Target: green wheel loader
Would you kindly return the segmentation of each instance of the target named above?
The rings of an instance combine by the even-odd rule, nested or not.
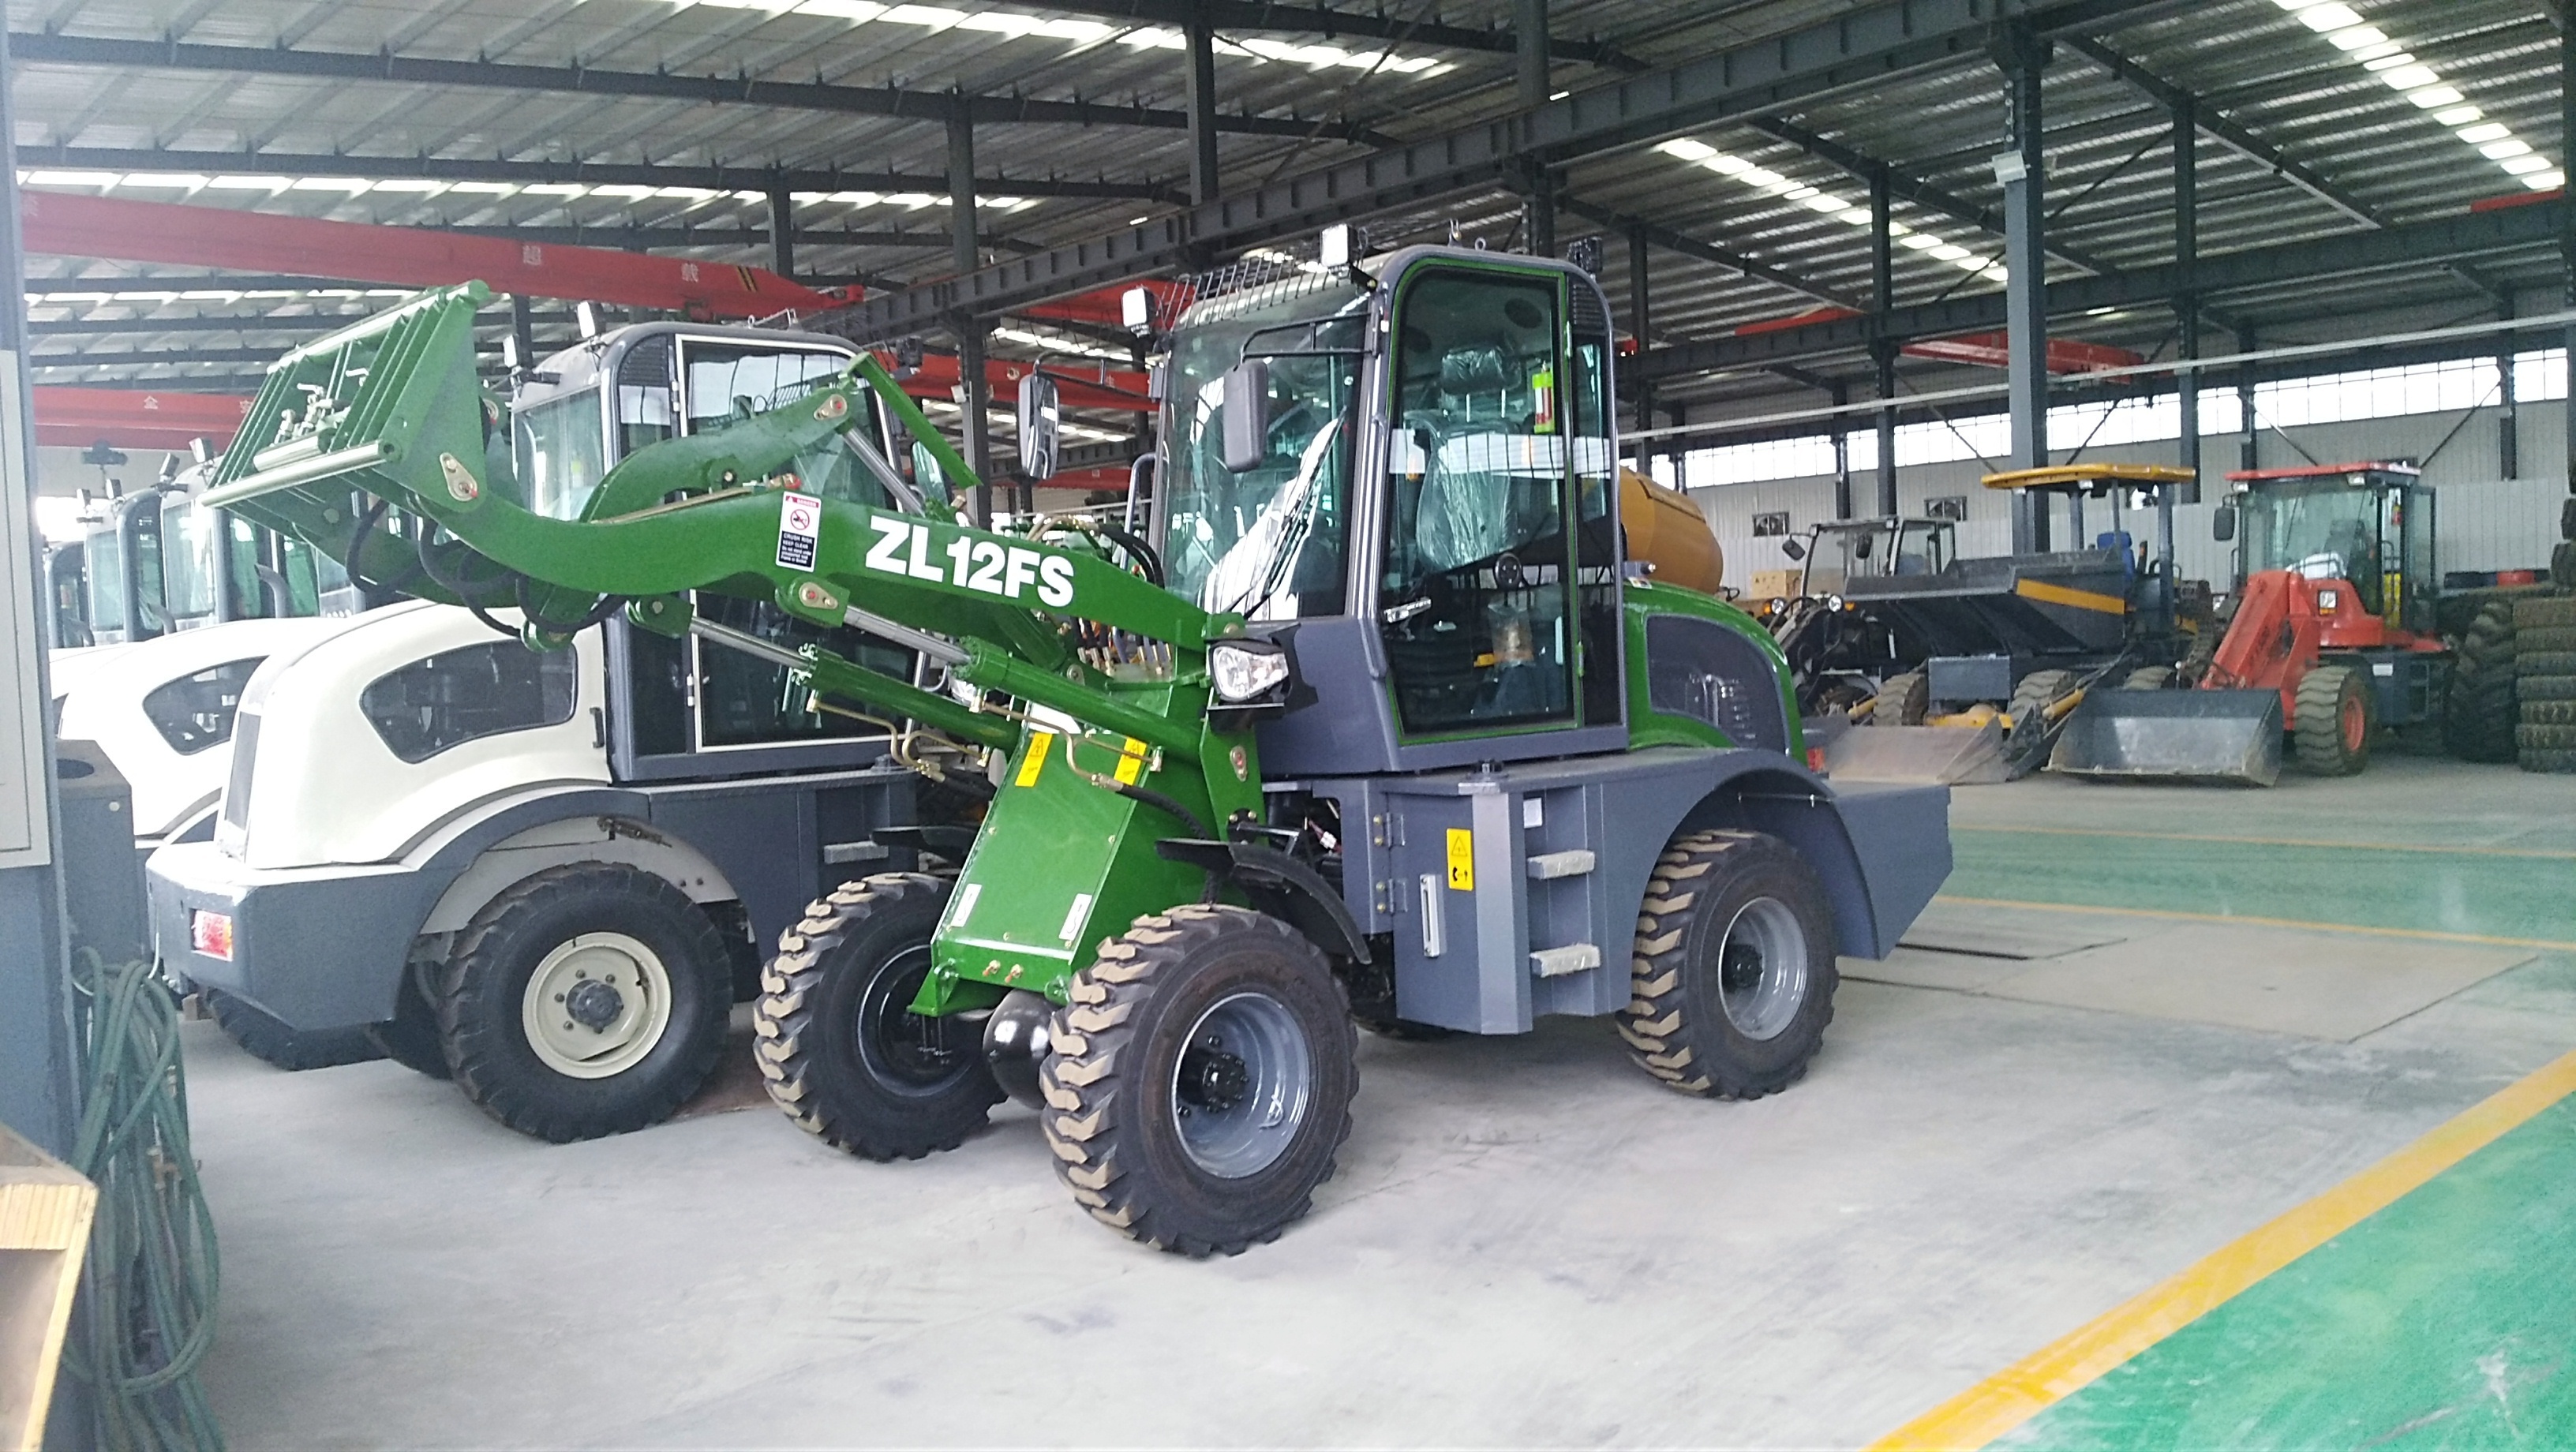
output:
[[[757,1050],[774,1100],[801,1125],[845,1151],[892,1160],[957,1146],[1008,1093],[1035,1105],[1058,1176],[1095,1218],[1142,1242],[1191,1255],[1239,1252],[1305,1214],[1350,1125],[1358,1025],[1393,1032],[1525,1033],[1541,1014],[1607,1017],[1654,1080],[1692,1096],[1757,1098],[1803,1075],[1830,1016],[1838,953],[1885,956],[1950,869],[1944,788],[1835,786],[1810,769],[1781,657],[1758,622],[1627,559],[1619,524],[1609,311],[1591,278],[1555,260],[1422,247],[1225,291],[1207,286],[1161,338],[1164,411],[1153,499],[1127,529],[1043,517],[974,528],[956,505],[977,481],[873,356],[784,409],[632,453],[575,506],[546,507],[515,477],[471,365],[476,284],[432,293],[295,353],[276,367],[212,499],[334,551],[367,576],[427,550],[439,579],[514,590],[536,649],[618,609],[637,627],[779,656],[826,706],[907,724],[896,754],[954,783],[990,783],[979,823],[918,831],[957,870],[864,878],[814,903],[766,968]],[[923,670],[902,680],[810,647],[793,655],[692,616],[690,590],[760,598],[823,626],[850,625],[917,652]],[[879,401],[911,436],[892,458],[855,425]],[[1046,453],[1042,399],[1023,449]],[[856,503],[865,478],[899,507]]]

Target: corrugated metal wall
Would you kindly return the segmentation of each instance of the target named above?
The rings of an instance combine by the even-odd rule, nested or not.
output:
[[[2501,479],[2498,411],[2454,412],[2266,431],[2259,443],[2259,464],[2267,468],[2304,463],[2300,449],[2320,463],[2400,457],[2429,458],[2424,479],[2437,490],[2437,550],[2443,571],[2545,567],[2558,531],[2560,503],[2566,496],[2563,406],[2554,403],[2524,406],[2518,421],[2520,479]],[[1724,547],[1728,583],[1741,590],[1755,571],[1792,567],[1776,539],[1752,537],[1752,521],[1757,513],[1786,511],[1794,537],[1833,513],[1833,480],[1809,478],[1692,489]],[[1964,557],[2010,553],[2009,500],[1978,485],[1987,466],[1967,461],[1901,468],[1898,473],[1900,508],[1918,516],[1932,497],[1965,496],[1968,514],[1957,533]],[[2177,510],[2177,550],[2182,578],[2212,580],[2223,591],[2233,573],[2230,548],[2210,539],[2210,520],[2222,475],[2236,466],[2241,435],[2205,439],[2203,461],[2209,503]],[[2127,444],[2087,458],[2146,463],[2174,463],[2173,444]],[[1857,512],[1874,513],[1876,477],[1863,473],[1852,481]],[[2130,512],[2123,525],[2140,540],[2153,539],[2153,515]],[[2087,533],[2097,534],[2111,527],[2100,502],[2087,502]],[[2054,521],[2053,539],[2068,538],[2062,506]]]

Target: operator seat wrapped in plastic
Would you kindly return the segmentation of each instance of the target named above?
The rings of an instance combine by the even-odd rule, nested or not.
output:
[[[1415,507],[1414,545],[1427,568],[1445,572],[1504,552],[1547,528],[1548,521],[1517,517],[1528,512],[1513,485],[1514,440],[1529,437],[1534,410],[1532,390],[1526,372],[1498,346],[1452,348],[1442,356],[1438,378],[1439,410],[1416,424],[1429,426],[1423,486]]]

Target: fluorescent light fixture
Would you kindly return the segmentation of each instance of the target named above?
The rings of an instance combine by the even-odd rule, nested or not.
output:
[[[2437,123],[2445,126],[2458,127],[2482,119],[2484,113],[2477,106],[2465,105],[2436,113],[2433,118]]]
[[[2295,12],[2302,23],[2319,32],[2329,32],[2362,25],[2362,17],[2348,6],[2332,0],[2324,3],[2308,5]]]
[[[1659,144],[1654,150],[1687,161],[1702,161],[1719,154],[1716,148],[1694,138],[1678,137]]]
[[[2546,157],[2527,154],[2499,160],[2499,166],[2508,173],[2519,176],[2552,169]]]
[[[2429,68],[2419,65],[2410,65],[2390,68],[2380,73],[2381,79],[2394,90],[2409,91],[2438,84],[2439,76]]]
[[[2488,159],[2501,162],[2530,155],[2532,150],[2528,144],[2518,139],[2509,138],[2480,146],[2479,151]]]
[[[597,197],[625,200],[639,200],[653,196],[655,189],[649,186],[623,184],[594,187],[591,194]]]
[[[2524,175],[2521,179],[2526,186],[2537,191],[2544,191],[2564,188],[2566,184],[2566,177],[2563,170],[2551,169]]]
[[[2406,98],[2420,108],[2429,109],[2449,106],[2464,100],[2462,93],[2449,86],[2436,86],[2425,89],[2410,91]]]
[[[1562,90],[1551,93],[1548,99],[1552,102],[1569,98],[1571,94],[1571,90]]]
[[[2327,38],[2338,48],[2351,53],[2387,43],[2387,36],[2377,29],[2366,25],[2358,25],[2331,33]]]
[[[1981,273],[1988,267],[1987,260],[1973,255],[1969,255],[1954,259],[1948,259],[1963,270],[1973,273]]]
[[[37,170],[26,178],[32,185],[112,188],[120,179],[118,173],[94,171]]]
[[[531,184],[524,189],[527,194],[558,196],[572,198],[588,195],[592,189],[583,184],[563,183]]]
[[[1870,226],[1874,220],[1872,213],[1866,209],[1855,208],[1841,213],[1839,219],[1850,225],[1859,226]]]
[[[2502,123],[2486,122],[2462,127],[2456,133],[2461,141],[2473,145],[2482,146],[2488,143],[2502,140],[2511,136],[2511,129]]]
[[[1701,164],[1704,168],[1725,175],[1740,177],[1754,169],[1751,162],[1727,153],[1718,153],[1704,160]]]
[[[1912,250],[1927,251],[1946,245],[1937,237],[1917,232],[1901,238],[1902,245]]]
[[[1748,185],[1769,189],[1780,188],[1786,184],[1786,178],[1777,173],[1758,166],[1750,166],[1738,174],[1738,179]]]
[[[1820,192],[1799,199],[1803,205],[1821,213],[1839,213],[1851,210],[1849,203],[1845,200],[1827,193]]]
[[[377,181],[373,190],[381,192],[432,194],[445,190],[448,184],[442,181],[413,178]]]
[[[2413,59],[2394,42],[2382,42],[2352,51],[2352,59],[2365,63],[2385,61],[2392,65],[2408,63]]]
[[[719,196],[718,192],[708,189],[689,187],[660,187],[651,194],[658,198],[681,200],[703,200]]]
[[[205,176],[186,174],[126,174],[120,184],[129,188],[160,188],[193,189],[205,186],[208,180]]]
[[[2392,48],[2387,53],[2365,57],[2356,54],[2356,59],[2363,59],[2365,71],[2380,73],[2416,64],[2416,58],[2409,52]]]
[[[517,184],[485,181],[463,181],[455,184],[453,190],[462,193],[484,195],[507,196],[519,190]]]
[[[1966,249],[1949,243],[1940,243],[1929,249],[1931,255],[1945,261],[1957,262],[1968,259],[1973,255]]]
[[[207,184],[213,189],[267,191],[272,193],[282,191],[289,185],[287,179],[274,177],[224,176],[218,175]]]
[[[885,13],[886,7],[871,0],[805,0],[795,8],[795,13],[817,15],[846,19],[855,22],[863,22],[877,18]]]
[[[1139,215],[1129,219],[1127,225],[1134,227],[1140,227],[1147,224],[1150,219],[1148,215]]]
[[[1787,200],[1801,202],[1821,194],[1818,188],[1803,184],[1794,184],[1781,191],[1780,195]]]
[[[300,191],[321,191],[338,192],[353,196],[365,193],[373,186],[368,180],[348,178],[318,178],[308,177],[292,180],[289,190]]]

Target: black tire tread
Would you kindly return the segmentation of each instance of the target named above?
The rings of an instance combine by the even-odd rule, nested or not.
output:
[[[2546,625],[2526,624],[2517,619],[2515,644],[2517,652],[2554,653],[2576,652],[2576,625]]]
[[[2576,750],[2576,724],[2536,723],[2517,726],[2517,746],[2521,752],[2546,752]]]
[[[675,909],[699,938],[698,953],[726,979],[717,999],[729,1009],[731,998],[725,948],[713,921],[678,889],[656,875],[622,863],[585,862],[560,865],[533,874],[499,894],[459,933],[449,957],[431,973],[431,997],[454,1081],[480,1109],[505,1126],[557,1144],[637,1130],[665,1120],[703,1086],[722,1054],[723,1034],[711,1034],[699,1052],[664,1081],[658,1092],[605,1114],[574,1119],[533,1100],[468,1016],[467,1000],[479,984],[504,968],[498,958],[529,919],[546,910],[552,898],[618,886],[633,888]],[[674,1015],[665,1035],[684,1034],[688,1028]],[[689,970],[686,963],[665,964],[674,976]]]
[[[2367,735],[2361,751],[2346,754],[2341,738],[2340,703],[2344,694],[2359,679],[2367,713],[2370,701],[2369,684],[2348,667],[2321,665],[2309,670],[2296,689],[2296,724],[2292,733],[2296,758],[2303,771],[2325,776],[2355,776],[2366,767],[2369,755]]]
[[[877,1162],[920,1159],[931,1153],[954,1149],[986,1122],[983,1113],[930,1127],[929,1132],[909,1137],[834,1114],[811,1084],[820,1050],[817,1010],[826,973],[824,959],[862,923],[896,903],[928,897],[944,902],[953,884],[931,873],[884,873],[844,883],[808,905],[802,920],[782,933],[778,953],[762,970],[762,995],[754,1007],[754,1055],[770,1099],[794,1124],[839,1150]],[[996,1085],[985,1107],[1004,1097]]]
[[[307,1031],[296,1030],[274,1016],[220,990],[200,989],[205,1008],[223,1033],[244,1051],[278,1069],[297,1072],[376,1060],[386,1056],[363,1026]]]
[[[1907,671],[1887,679],[1874,698],[1869,720],[1870,725],[1920,725],[1928,712],[1929,698],[1928,678],[1922,671]]]
[[[2159,690],[2169,688],[2174,682],[2177,668],[2167,665],[2150,665],[2136,668],[2129,672],[2122,682],[2121,689],[2134,690]]]
[[[2551,725],[2576,726],[2576,699],[2528,700],[2520,706],[2520,724],[2526,726]]]
[[[2518,598],[2511,602],[2513,623],[2517,630],[2540,628],[2576,628],[2576,596],[2546,595],[2534,595]],[[2565,648],[2561,647],[2534,647],[2539,648]]]
[[[2515,630],[2513,603],[2500,598],[2482,602],[2457,651],[2443,712],[2442,728],[2445,747],[2456,758],[2473,762],[2506,763],[2515,757],[2511,729],[2513,723]]]
[[[2525,703],[2576,700],[2576,676],[2524,676],[2517,683],[2518,698]]]
[[[2536,749],[2520,753],[2518,764],[2522,770],[2535,773],[2564,774],[2576,773],[2576,750],[2544,750]]]
[[[2576,676],[2576,650],[2561,651],[2517,653],[2514,659],[2516,674],[2538,676]]]
[[[1692,909],[1730,855],[1775,838],[1745,829],[1711,829],[1676,838],[1659,857],[1640,906],[1632,957],[1631,1003],[1615,1018],[1617,1030],[1635,1063],[1667,1088],[1686,1095],[1724,1100],[1754,1100],[1786,1088],[1803,1078],[1812,1059],[1812,1049],[1779,1074],[1760,1079],[1726,1077],[1721,1069],[1704,1062],[1687,1040],[1695,1037],[1686,991],[1684,958]],[[1817,1033],[1831,1023],[1837,975],[1831,952],[1818,954],[1825,1008]]]
[[[1239,1254],[1251,1244],[1270,1242],[1311,1208],[1311,1193],[1269,1224],[1252,1227],[1240,1238],[1195,1240],[1168,1232],[1136,1191],[1119,1159],[1118,1130],[1109,1111],[1124,1087],[1119,1061],[1136,1041],[1132,1020],[1166,968],[1226,932],[1248,930],[1272,933],[1304,953],[1315,950],[1286,923],[1245,908],[1219,904],[1186,904],[1140,918],[1073,978],[1065,1004],[1050,1026],[1052,1052],[1041,1068],[1040,1087],[1048,1106],[1040,1121],[1058,1176],[1092,1218],[1134,1241],[1190,1257]],[[1340,1116],[1330,1135],[1335,1156],[1353,1123],[1349,1103],[1318,1105],[1316,1112]],[[1356,1054],[1356,1029],[1345,1012],[1341,1018],[1345,1054]],[[1328,1182],[1337,1166],[1329,1155],[1316,1184]]]

